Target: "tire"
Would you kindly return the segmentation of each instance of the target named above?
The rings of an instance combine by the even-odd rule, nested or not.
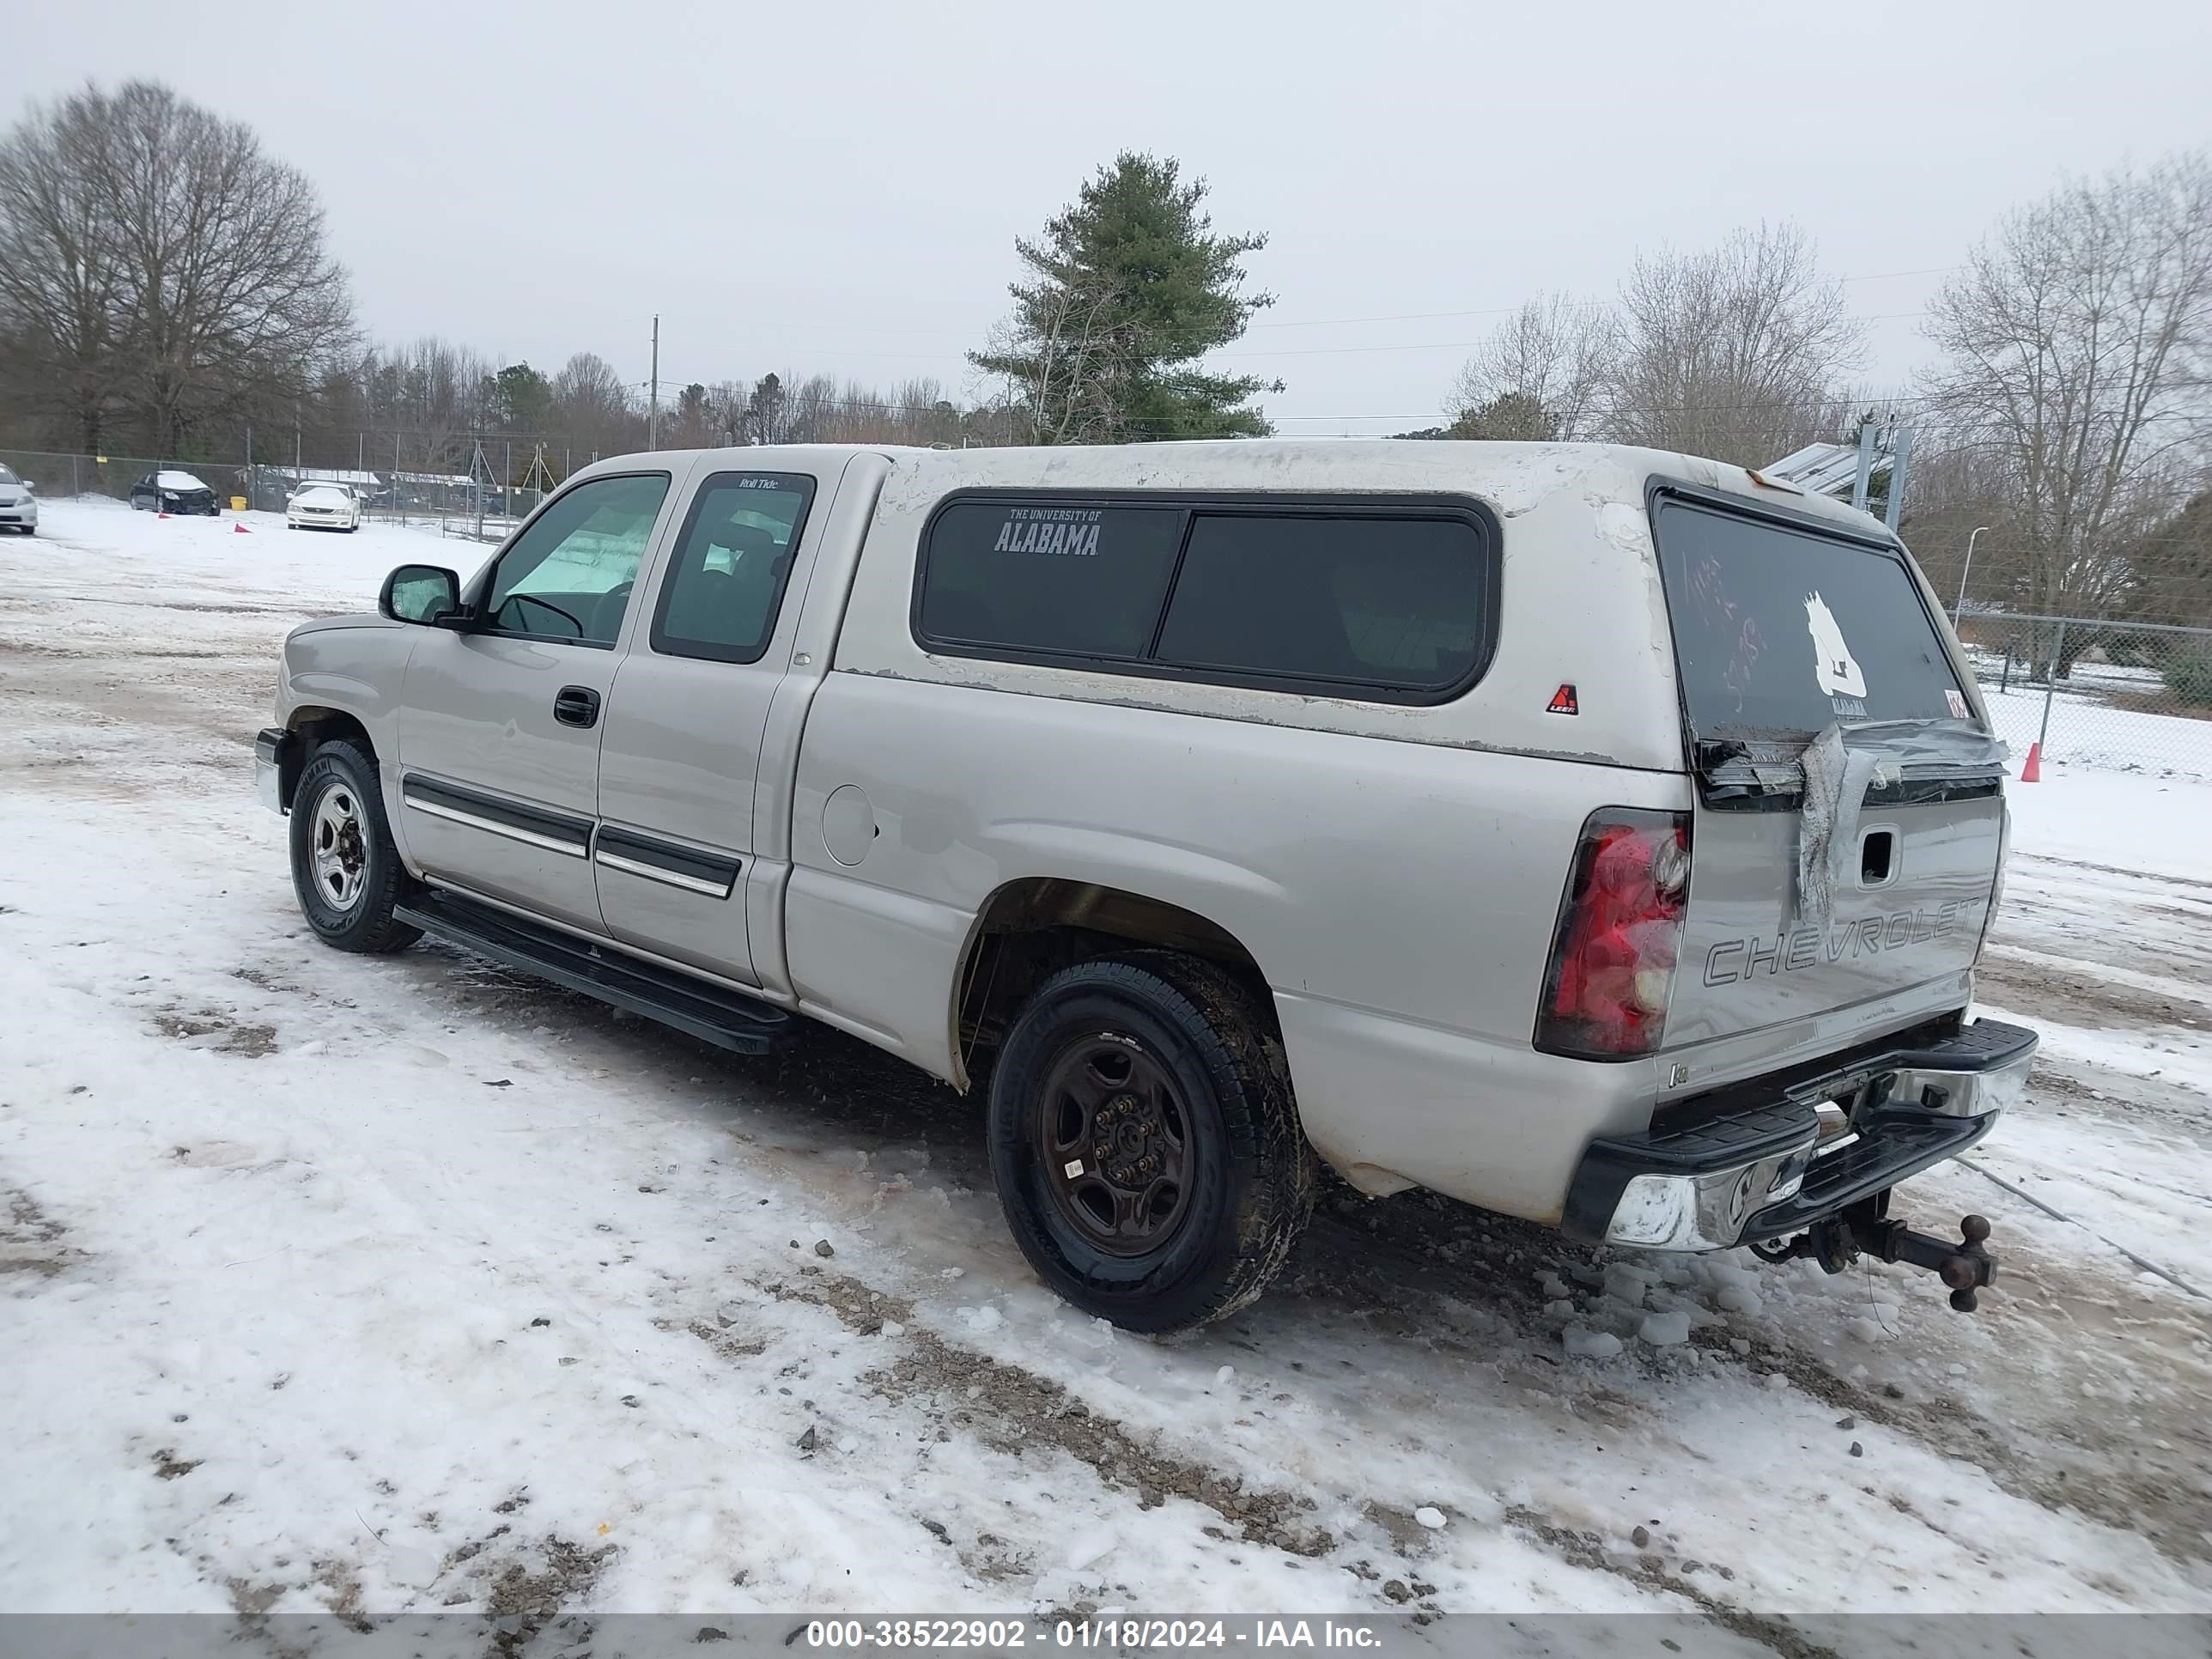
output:
[[[991,1074],[988,1143],[1002,1207],[1018,1246],[1046,1283],[1075,1307],[1132,1331],[1157,1334],[1188,1329],[1222,1317],[1256,1298],[1285,1263],[1311,1212],[1318,1187],[1318,1164],[1301,1132],[1279,1045],[1259,998],[1217,966],[1176,952],[1149,951],[1074,964],[1044,981],[1016,1020]]]
[[[349,740],[331,740],[318,746],[298,781],[289,819],[291,867],[295,894],[302,914],[322,942],[337,950],[381,954],[404,949],[421,938],[420,930],[393,919],[392,906],[413,887],[392,839],[374,763],[361,746]]]

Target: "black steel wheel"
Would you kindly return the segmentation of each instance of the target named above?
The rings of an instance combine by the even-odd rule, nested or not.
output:
[[[1158,1059],[1116,1034],[1079,1036],[1065,1047],[1036,1097],[1035,1130],[1046,1187],[1065,1219],[1101,1250],[1116,1255],[1139,1256],[1175,1234],[1190,1206],[1194,1153],[1188,1115],[1177,1083]]]
[[[1044,981],[1018,1018],[991,1075],[988,1133],[995,1181],[1010,1228],[1027,1259],[1053,1289],[1079,1308],[1132,1330],[1162,1334],[1218,1319],[1256,1297],[1283,1265],[1312,1210],[1318,1166],[1301,1133],[1271,1012],[1260,994],[1215,964],[1167,951],[1077,963]]]

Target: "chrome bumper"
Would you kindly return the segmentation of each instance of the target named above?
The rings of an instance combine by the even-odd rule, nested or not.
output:
[[[257,734],[255,744],[256,794],[263,805],[280,814],[287,812],[287,765],[297,740],[291,732],[279,728],[264,728]]]
[[[1892,1049],[1808,1078],[1776,1080],[1770,1091],[1729,1090],[1730,1106],[1711,1116],[1628,1137],[1600,1139],[1587,1150],[1565,1206],[1565,1230],[1596,1241],[1650,1249],[1700,1251],[1792,1234],[1972,1146],[2024,1091],[2038,1038],[2023,1029],[1984,1019],[1933,1045]]]

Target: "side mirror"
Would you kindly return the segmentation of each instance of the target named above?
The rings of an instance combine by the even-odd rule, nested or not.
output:
[[[379,595],[378,611],[387,619],[422,625],[447,625],[462,616],[458,575],[450,569],[420,564],[401,566],[386,577]]]

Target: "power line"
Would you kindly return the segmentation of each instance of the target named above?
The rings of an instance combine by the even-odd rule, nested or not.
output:
[[[1524,309],[1522,304],[1497,307],[1291,320],[1256,320],[1248,324],[1248,331],[1362,325],[1379,323],[1510,315]],[[1854,283],[1945,273],[1962,268],[1956,264],[1848,276],[1835,279],[1840,283]],[[890,359],[928,360],[938,353],[878,353],[826,348],[826,355],[861,356]],[[848,329],[826,325],[824,328],[843,332],[904,333],[896,327],[855,325]],[[1349,347],[1328,349],[1348,350],[1427,349],[1408,347]],[[1917,312],[1881,314],[1860,320],[1882,320],[1887,318],[1917,315]],[[1458,349],[1471,343],[1437,343],[1438,349]],[[963,345],[945,348],[954,352],[966,349]],[[643,387],[647,383],[641,380],[632,384]]]

